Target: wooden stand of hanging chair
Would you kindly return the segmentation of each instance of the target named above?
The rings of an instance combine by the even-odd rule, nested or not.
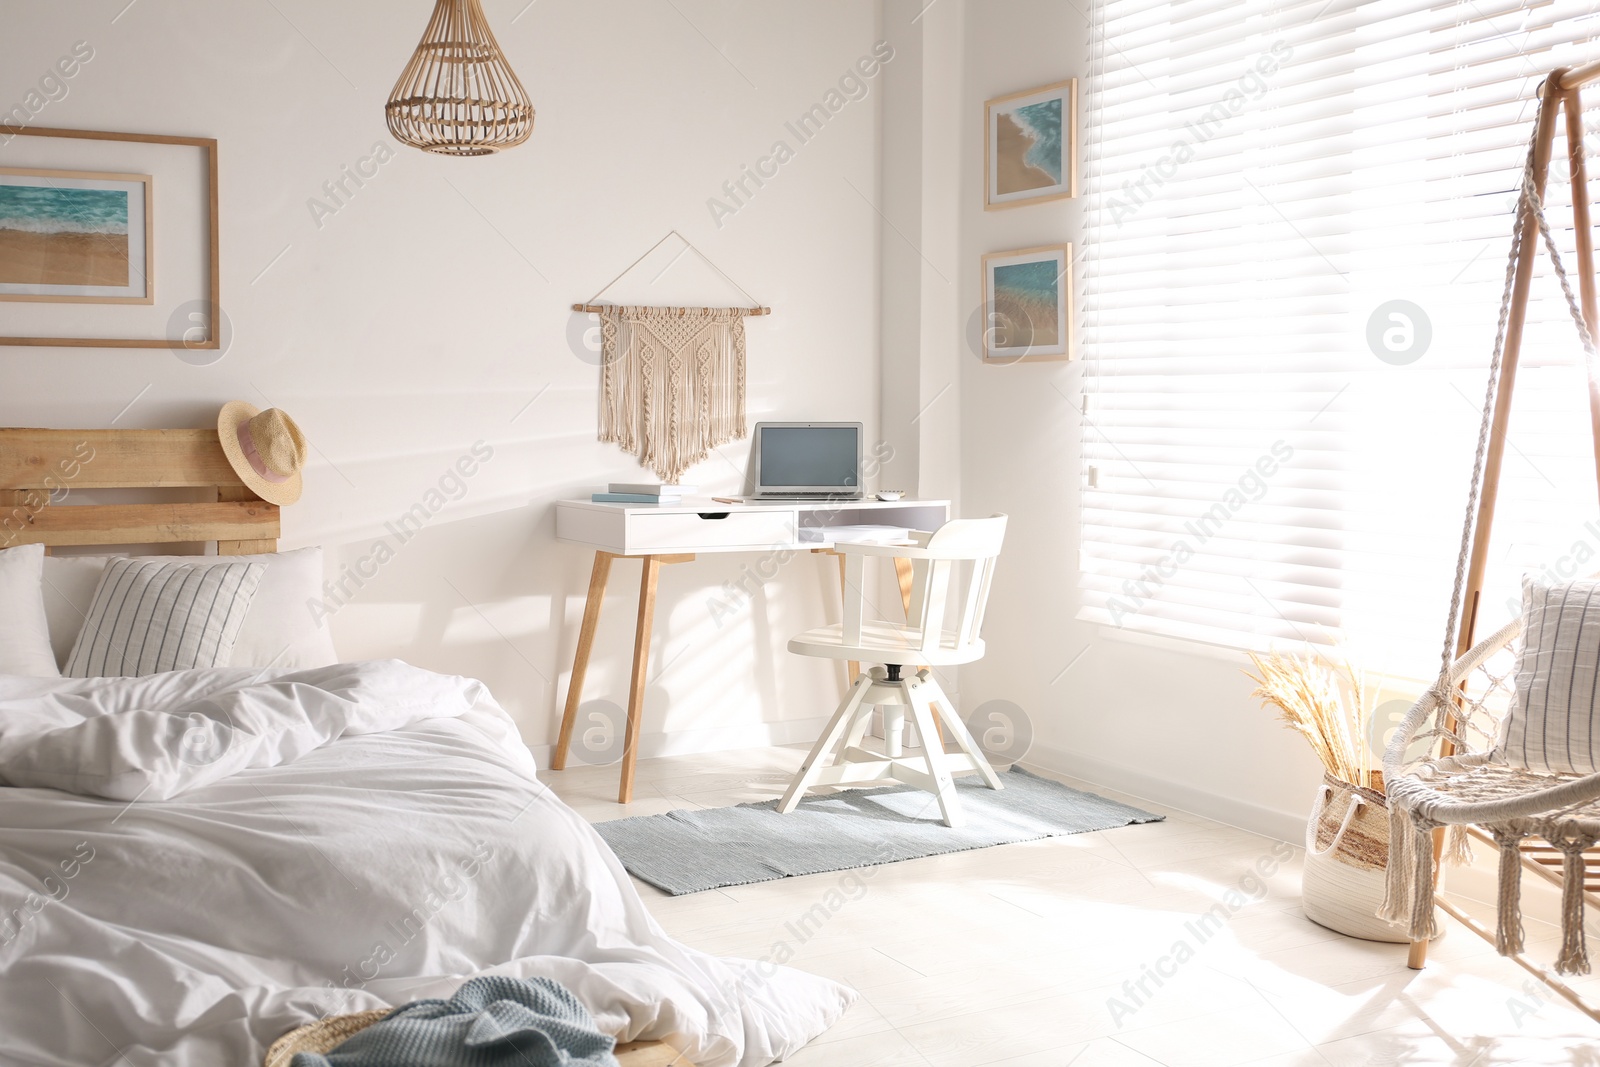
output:
[[[1434,904],[1490,942],[1598,1022],[1600,1013],[1559,976],[1589,973],[1584,927],[1585,903],[1600,904],[1590,886],[1600,880],[1600,774],[1543,774],[1507,764],[1491,755],[1510,706],[1521,627],[1520,619],[1477,643],[1475,633],[1517,367],[1535,260],[1541,243],[1547,249],[1588,360],[1590,412],[1600,479],[1600,391],[1597,387],[1594,338],[1600,330],[1579,89],[1600,79],[1600,63],[1552,72],[1541,85],[1538,116],[1523,175],[1501,308],[1438,681],[1412,708],[1386,750],[1384,769],[1391,812],[1391,852],[1382,918],[1409,930],[1411,968],[1424,966],[1429,939],[1436,934]],[[1467,862],[1473,837],[1497,849],[1500,863],[1497,931],[1489,930],[1441,894],[1440,861]],[[1560,886],[1562,938],[1553,973],[1525,956],[1519,892],[1525,869]],[[1581,310],[1550,234],[1542,204],[1559,116],[1564,112]]]

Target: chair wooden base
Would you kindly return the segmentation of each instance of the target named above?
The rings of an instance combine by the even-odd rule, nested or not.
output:
[[[859,676],[793,780],[778,807],[779,813],[791,813],[807,791],[820,786],[899,782],[935,793],[945,825],[955,827],[963,821],[952,776],[963,773],[978,773],[991,789],[1002,789],[1002,783],[965,726],[952,710],[954,706],[927,669],[890,681],[884,667],[875,667]],[[885,752],[879,754],[861,747],[875,706],[884,709]],[[922,755],[904,756],[899,735],[908,716],[922,745]],[[959,751],[946,752],[939,725],[953,737]],[[833,756],[832,764],[825,764],[824,756]]]

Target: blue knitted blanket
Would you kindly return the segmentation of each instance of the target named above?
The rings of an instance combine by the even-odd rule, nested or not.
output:
[[[397,1008],[385,1018],[355,1034],[326,1054],[296,1053],[290,1067],[617,1067],[613,1038],[598,1031],[587,1009],[563,986],[548,978],[517,979],[503,976],[485,976],[467,980],[449,1000],[421,1000]]]

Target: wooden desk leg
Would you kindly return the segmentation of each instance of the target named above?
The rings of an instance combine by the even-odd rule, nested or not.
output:
[[[623,758],[618,801],[623,804],[630,803],[633,792],[637,751],[647,679],[650,641],[661,559],[656,556],[643,556],[642,570]]]
[[[913,564],[910,559],[894,558],[894,564],[903,606],[908,622],[913,584]]]
[[[564,770],[591,653],[599,616],[605,593],[611,564],[615,556],[609,552],[597,551],[594,559],[579,637],[574,659],[564,713],[557,742],[551,757],[550,766],[552,770]]]
[[[914,579],[913,563],[910,559],[896,558],[894,564],[904,612],[908,625],[910,622],[910,610]],[[933,725],[941,747],[944,743],[943,729],[939,717],[936,713],[933,717]],[[917,669],[925,669],[920,664]]]
[[[841,607],[843,613],[845,600],[850,596],[846,584],[847,559],[842,553],[833,552],[838,561],[840,576],[841,598]],[[846,688],[847,692],[854,686],[861,673],[859,661],[847,661],[847,673]]]

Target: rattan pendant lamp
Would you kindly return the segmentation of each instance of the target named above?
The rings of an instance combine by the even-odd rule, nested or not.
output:
[[[438,0],[427,29],[391,93],[385,109],[388,128],[398,141],[426,151],[453,156],[487,155],[522,143],[531,135],[535,113],[527,93],[506,60],[488,24],[479,0]]]

